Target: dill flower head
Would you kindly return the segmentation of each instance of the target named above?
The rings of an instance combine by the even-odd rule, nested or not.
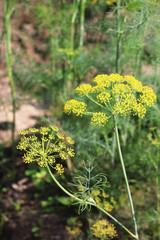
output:
[[[39,129],[33,128],[29,128],[29,130],[21,130],[17,133],[22,136],[17,148],[18,149],[25,152],[22,158],[24,163],[28,163],[35,162],[41,167],[46,167],[47,165],[48,164],[52,166],[60,176],[62,174],[64,173],[64,168],[62,164],[57,161],[57,159],[61,160],[65,160],[69,158],[69,157],[73,157],[75,156],[74,149],[70,146],[74,144],[74,141],[69,137],[64,135],[64,133],[60,132],[58,128],[54,126],[49,126],[51,127],[42,127]]]
[[[75,238],[75,237],[79,237],[82,233],[81,226],[82,228],[82,223],[79,221],[77,221],[73,223],[72,222],[72,226],[71,224],[66,226],[66,230],[70,233],[69,234]],[[75,220],[73,218],[73,220],[70,218],[71,221]]]
[[[64,112],[70,114],[71,112],[77,116],[80,116],[78,115],[82,116],[82,114],[84,114],[85,113],[87,109],[87,105],[83,102],[79,102],[79,101],[72,99],[74,100],[67,101],[64,107]]]
[[[103,219],[98,221],[91,227],[93,235],[100,239],[104,240],[107,239],[111,239],[117,236],[117,233],[115,229],[115,226],[107,221],[108,220]]]
[[[81,102],[73,99],[69,101],[67,101],[64,107],[64,112],[68,114],[74,113],[77,116],[87,115],[91,115],[91,124],[95,125],[104,126],[107,122],[110,117],[114,115],[126,116],[130,114],[134,116],[138,116],[140,118],[144,118],[146,114],[147,108],[153,106],[157,99],[156,95],[151,87],[143,86],[141,82],[130,75],[122,76],[118,74],[111,74],[109,75],[103,74],[94,77],[94,85],[87,84],[83,84],[76,88],[76,92],[79,96],[88,98],[91,101],[96,104],[99,108],[98,112],[90,112],[88,103],[88,108],[86,102]]]

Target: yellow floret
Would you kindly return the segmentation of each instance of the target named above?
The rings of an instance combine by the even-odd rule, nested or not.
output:
[[[109,223],[107,220],[103,219],[104,220],[100,220],[95,223],[91,228],[93,232],[93,235],[97,237],[97,238],[104,239],[112,238],[117,236],[117,231],[116,233],[115,227],[114,225]]]
[[[98,113],[93,114],[92,118],[91,119],[91,123],[94,125],[104,126],[107,122],[108,121],[108,117],[103,113],[100,112]]]
[[[81,96],[87,95],[92,92],[92,86],[88,84],[83,84],[81,85],[75,89],[76,93],[80,95]]]
[[[58,174],[60,175],[64,173],[64,169],[62,164],[56,164],[56,166],[54,167]]]
[[[127,75],[125,77],[124,75],[124,80],[128,83],[129,83],[133,90],[137,90],[135,91],[140,92],[142,91],[142,83],[134,78],[133,76]]]
[[[81,115],[79,116],[82,116],[82,114],[84,114],[87,110],[87,106],[84,102],[80,102],[76,100],[72,99],[72,100],[66,102],[65,106],[64,107],[64,112],[70,114],[71,114],[71,112],[77,116]]]
[[[108,80],[112,83],[120,83],[124,82],[124,80],[123,76],[122,76],[118,74],[110,74],[108,78]]]
[[[108,102],[111,100],[111,95],[107,92],[104,92],[100,93],[98,96],[97,94],[97,98],[101,103]]]
[[[151,106],[155,103],[157,99],[156,95],[153,90],[153,89],[147,86],[143,86],[142,91],[142,95],[140,97],[139,102],[140,102],[146,105],[147,106]]]

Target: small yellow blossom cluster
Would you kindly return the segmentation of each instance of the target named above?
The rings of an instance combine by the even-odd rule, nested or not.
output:
[[[81,227],[82,227],[82,223],[78,221],[79,222],[77,222],[72,226],[67,225],[66,228],[66,229],[69,233],[71,235],[74,237],[76,237],[80,236],[82,232]]]
[[[113,5],[111,4],[116,3],[116,0],[92,0],[92,4],[101,3],[106,3],[108,5]]]
[[[66,103],[64,107],[64,111],[69,114],[71,113],[71,112],[77,116],[80,116],[78,115],[82,116],[87,110],[87,104],[83,103],[85,102],[80,102],[76,100],[72,99],[72,100],[66,102]]]
[[[104,192],[102,192],[98,189],[94,188],[91,192],[91,197],[93,198],[97,205],[101,207],[108,212],[111,212],[113,209],[116,203],[113,197],[110,197],[109,194],[108,194]]]
[[[96,85],[93,86],[89,84],[83,84],[76,88],[75,90],[78,95],[82,97],[86,97],[93,102],[99,106],[102,110],[96,113],[88,111],[87,103],[81,101],[73,100],[67,101],[64,108],[64,112],[68,114],[74,113],[77,116],[88,115],[92,115],[91,119],[91,123],[94,125],[104,126],[107,122],[110,117],[114,115],[126,116],[131,113],[134,117],[136,114],[139,118],[143,118],[146,114],[147,108],[153,106],[157,99],[156,95],[151,87],[143,86],[142,83],[130,75],[122,76],[118,74],[112,74],[108,75],[102,74],[95,77],[94,81]]]
[[[60,48],[59,51],[59,52],[64,54],[68,56],[72,56],[79,55],[79,51],[77,50],[73,50],[69,48],[65,48],[67,49]]]
[[[104,126],[108,120],[107,116],[103,113],[100,112],[98,113],[93,114],[92,118],[91,119],[91,123],[94,125]]]
[[[23,156],[23,161],[26,163],[30,163],[34,161],[41,167],[46,167],[47,165],[48,164],[52,166],[56,171],[60,175],[64,173],[64,168],[62,164],[61,163],[57,163],[56,158],[63,160],[69,159],[67,158],[69,157],[73,157],[75,156],[74,149],[69,146],[74,144],[74,140],[72,140],[69,136],[65,136],[64,133],[60,132],[58,128],[55,126],[51,126],[49,127],[42,127],[39,129],[33,128],[29,128],[29,130],[21,130],[17,133],[22,136],[17,148],[18,149],[26,152]]]
[[[103,219],[98,221],[94,224],[93,225],[91,228],[94,236],[95,236],[100,239],[104,240],[107,239],[111,239],[117,236],[117,233],[115,229],[115,226],[107,221],[108,220]]]
[[[150,130],[153,131],[153,133],[149,133],[147,136],[148,140],[150,141],[152,145],[160,146],[160,134],[155,135],[157,134],[154,133],[154,131],[156,128],[157,127],[151,127]]]

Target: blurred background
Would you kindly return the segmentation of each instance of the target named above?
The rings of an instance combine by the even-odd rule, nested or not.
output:
[[[94,77],[99,74],[105,74],[118,73],[122,75],[131,75],[153,89],[157,95],[157,103],[149,109],[144,119],[129,117],[119,119],[119,126],[122,148],[135,208],[141,240],[160,240],[160,188],[159,183],[160,175],[159,171],[160,163],[159,155],[160,141],[160,112],[159,101],[160,77],[159,73],[160,67],[160,0],[154,0],[33,0],[0,0],[0,135],[0,240],[21,240],[40,239],[44,240],[59,239],[97,239],[90,230],[90,226],[103,217],[95,208],[78,215],[78,206],[72,204],[71,200],[53,183],[45,168],[41,168],[33,164],[27,165],[22,162],[22,153],[15,149],[18,142],[18,130],[43,126],[56,125],[75,140],[75,158],[65,162],[65,174],[58,177],[59,181],[68,188],[72,188],[68,183],[73,181],[74,175],[83,171],[82,162],[93,159],[96,166],[94,174],[106,173],[108,181],[108,188],[103,190],[109,194],[109,201],[114,197],[115,203],[111,213],[130,229],[134,231],[127,194],[118,155],[112,120],[104,128],[91,126],[89,118],[64,115],[63,108],[66,101],[77,97],[74,90],[80,83],[92,83]],[[115,225],[119,236],[113,239],[133,239],[118,226]]]

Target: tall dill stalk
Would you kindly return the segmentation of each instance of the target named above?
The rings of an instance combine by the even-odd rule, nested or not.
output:
[[[84,37],[84,27],[85,13],[85,8],[86,0],[81,0],[81,4],[80,15],[80,34],[79,47],[83,47]]]
[[[66,4],[65,0],[61,0],[61,20],[62,26],[61,28],[62,34],[61,47],[64,48],[65,48],[65,31],[64,27],[65,19],[65,2]],[[63,86],[63,94],[65,100],[67,96],[66,78],[66,70],[65,59],[62,59],[62,70]]]
[[[145,23],[142,24],[146,24],[145,25],[141,35],[141,39],[140,39],[138,48],[136,57],[135,66],[134,76],[136,77],[141,71],[141,58],[143,51],[144,43],[146,35],[147,27],[147,19]],[[144,14],[144,10],[141,14],[140,22],[143,22]],[[139,30],[138,27],[137,30]]]
[[[122,153],[120,143],[119,137],[117,124],[116,117],[114,117],[115,129],[116,138],[117,142],[118,150],[120,158],[120,160],[122,168],[123,173],[125,180],[127,191],[128,195],[131,208],[132,216],[134,224],[135,230],[135,235],[137,236],[137,240],[139,240],[138,230],[136,221],[134,208],[133,203],[132,197],[131,194],[128,180],[127,176],[124,162]]]
[[[11,26],[10,21],[11,15],[14,10],[14,7],[12,3],[12,0],[4,0],[4,19],[5,37],[5,56],[7,67],[8,74],[10,83],[12,98],[12,112],[13,116],[11,129],[12,131],[12,142],[13,151],[14,153],[15,138],[14,136],[15,128],[16,108],[16,105],[15,100],[16,102],[15,87],[13,77],[12,67],[12,63],[11,46]]]
[[[116,73],[119,73],[120,75],[120,71],[121,55],[121,39],[122,35],[121,30],[121,26],[120,11],[120,0],[117,0],[117,36],[116,51]]]
[[[119,225],[127,232],[133,237],[136,239],[138,239],[135,235],[120,222],[110,214],[101,207],[98,205],[93,201],[90,200],[92,199],[87,199],[85,200],[78,197],[74,194],[73,194],[63,187],[60,183],[55,177],[52,173],[48,164],[47,165],[47,169],[50,175],[53,180],[58,186],[62,191],[70,197],[78,202],[83,205],[88,205],[96,207],[98,209],[104,213]]]
[[[75,27],[75,21],[77,16],[79,4],[80,2],[80,0],[75,0],[73,4],[73,14],[71,20],[71,43],[70,47],[71,45],[71,50],[73,50],[75,46],[74,41]]]
[[[54,32],[52,24],[49,24],[50,40],[51,56],[51,64],[52,78],[54,77],[55,73],[55,41]],[[52,0],[50,0],[49,4],[51,11],[53,7],[52,4]]]

